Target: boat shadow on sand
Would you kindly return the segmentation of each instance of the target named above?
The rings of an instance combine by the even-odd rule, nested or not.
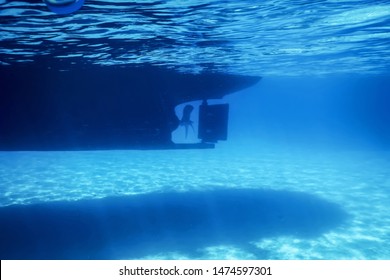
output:
[[[298,192],[257,189],[218,189],[220,190],[173,193],[159,193],[66,202],[52,202],[30,205],[15,205],[0,208],[0,259],[110,259],[123,258],[134,259],[149,256],[160,256],[166,252],[176,252],[191,258],[199,258],[206,247],[215,246],[234,246],[242,248],[250,248],[250,242],[263,238],[279,236],[295,236],[299,238],[310,238],[317,237],[341,225],[347,220],[348,216],[340,206],[313,195]],[[253,255],[262,259],[264,256],[254,250]]]

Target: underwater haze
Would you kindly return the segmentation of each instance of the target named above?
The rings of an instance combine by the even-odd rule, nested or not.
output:
[[[278,260],[337,259],[390,260],[390,5],[388,1],[205,1],[199,0],[177,1],[86,0],[81,10],[66,16],[50,12],[42,1],[0,1],[0,73],[13,73],[14,69],[54,69],[70,73],[81,68],[69,83],[76,87],[92,67],[116,70],[136,66],[140,69],[151,67],[203,77],[206,73],[249,76],[262,78],[259,82],[218,99],[210,99],[209,104],[229,104],[228,140],[216,142],[215,149],[170,149],[142,150],[120,149],[90,150],[28,150],[0,151],[0,259],[274,259]],[[192,144],[202,142],[198,138],[198,113],[202,99],[177,104],[174,112],[179,119],[186,105],[193,104],[192,126],[177,126],[171,136],[174,143]],[[0,102],[13,93],[11,83],[0,76]],[[12,127],[17,132],[16,120],[0,120],[1,127]],[[167,78],[162,75],[148,80],[152,84]],[[48,95],[56,94],[49,82],[40,88],[49,88]],[[90,80],[95,95],[106,95],[104,89],[98,92]],[[28,77],[12,77],[22,84]],[[7,137],[0,129],[0,141]],[[172,96],[183,93],[171,92]]]

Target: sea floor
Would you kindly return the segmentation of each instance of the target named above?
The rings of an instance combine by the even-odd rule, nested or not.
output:
[[[46,152],[0,152],[0,224],[1,230],[0,259],[232,259],[390,259],[390,153],[374,151],[278,151],[229,149],[223,146],[214,150],[130,151]]]

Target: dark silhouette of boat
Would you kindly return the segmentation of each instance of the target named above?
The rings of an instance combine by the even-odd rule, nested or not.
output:
[[[208,72],[199,74],[181,73],[173,70],[147,65],[121,67],[92,65],[69,67],[59,64],[54,64],[49,67],[43,62],[7,66],[0,66],[1,87],[0,100],[0,150],[80,150],[103,149],[155,149],[178,148],[206,148],[213,147],[216,141],[226,139],[227,119],[228,108],[214,107],[204,102],[199,119],[199,138],[203,140],[201,144],[185,145],[174,144],[171,140],[171,134],[180,124],[180,117],[176,116],[174,109],[179,104],[195,100],[219,99],[226,95],[253,85],[259,81],[260,77],[242,76]]]

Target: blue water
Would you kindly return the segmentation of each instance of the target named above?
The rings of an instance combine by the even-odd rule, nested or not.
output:
[[[68,16],[60,16],[50,12],[42,0],[20,1],[0,0],[0,64],[11,64],[17,62],[31,62],[35,57],[52,55],[58,59],[103,65],[123,65],[148,63],[167,66],[185,72],[200,72],[211,67],[216,71],[265,76],[278,76],[325,75],[343,73],[383,74],[389,72],[389,33],[390,9],[388,0],[366,1],[313,1],[309,0],[297,1],[269,0],[259,1],[247,0],[233,1],[203,0],[177,0],[159,1],[137,0],[133,1],[121,0],[87,0],[81,10]]]
[[[35,58],[50,57],[76,64],[126,65],[148,63],[193,73],[209,70],[220,72],[263,76],[263,80],[255,86],[225,97],[222,101],[230,104],[229,141],[217,143],[215,150],[175,150],[153,151],[117,150],[112,151],[0,152],[0,259],[390,259],[390,81],[389,77],[390,55],[390,6],[387,1],[227,1],[87,1],[80,11],[68,16],[60,16],[50,13],[41,1],[4,1],[0,2],[0,65],[33,64]],[[171,135],[176,142],[199,142],[193,131],[185,139],[183,127]]]

